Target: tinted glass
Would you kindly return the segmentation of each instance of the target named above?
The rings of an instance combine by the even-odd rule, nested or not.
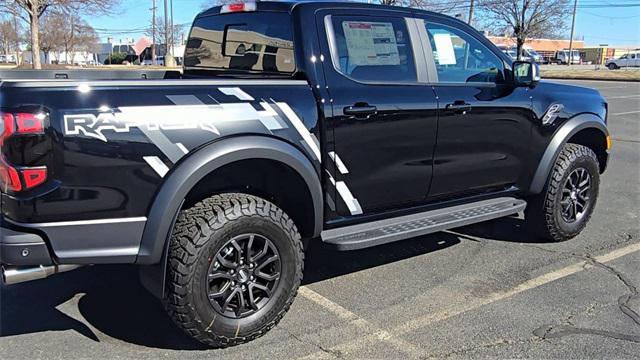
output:
[[[344,74],[356,80],[367,81],[394,82],[416,82],[416,70],[408,32],[404,19],[398,18],[381,18],[362,16],[336,16],[332,18],[335,38],[334,65]]]
[[[502,60],[495,54],[472,36],[458,29],[443,25],[428,23],[426,27],[433,52],[433,56],[438,74],[439,82],[452,82],[456,83],[477,82],[498,83],[503,81],[504,70]],[[508,53],[513,57],[516,53]]]
[[[186,69],[216,69],[246,72],[285,73],[289,74],[295,71],[292,28],[290,16],[286,13],[264,12],[253,12],[221,15],[199,18],[195,20],[185,51],[184,61]]]

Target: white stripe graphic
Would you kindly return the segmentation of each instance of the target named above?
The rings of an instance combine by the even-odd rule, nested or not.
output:
[[[321,159],[321,153],[319,148],[317,144],[312,137],[311,134],[302,121],[287,103],[277,102],[278,107],[283,111],[295,128],[302,137],[312,151],[317,160],[320,161]]]
[[[241,100],[252,101],[255,99],[252,96],[248,94],[238,87],[220,87],[222,88],[217,88],[224,94],[230,96],[234,96]]]
[[[182,151],[186,154],[190,153],[189,152],[189,150],[181,143],[176,143],[176,146]]]
[[[341,159],[336,153],[332,151],[333,152],[329,152],[329,157],[333,160],[341,174],[348,174],[348,170],[345,165]]]
[[[165,175],[169,172],[169,168],[162,162],[162,160],[155,156],[146,156],[142,158],[156,171],[160,177],[164,178]]]
[[[330,181],[335,187],[341,197],[347,206],[349,210],[352,215],[358,215],[363,213],[362,209],[358,201],[352,194],[350,190],[346,184],[342,181],[336,182],[331,175],[328,175]]]

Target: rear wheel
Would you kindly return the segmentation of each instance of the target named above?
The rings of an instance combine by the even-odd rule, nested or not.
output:
[[[548,181],[542,193],[530,199],[529,203],[525,211],[525,218],[529,226],[538,235],[546,239],[557,241],[567,240],[576,236],[584,229],[592,214],[596,204],[599,187],[599,165],[595,153],[588,147],[576,144],[566,144],[557,159]]]
[[[301,281],[304,257],[299,233],[293,221],[280,209],[266,200],[245,194],[223,194],[208,198],[181,212],[172,234],[169,253],[167,310],[174,321],[192,337],[212,347],[225,347],[249,341],[262,335],[278,323],[291,305]]]
[[[611,63],[606,66],[611,70],[619,69],[618,68],[618,67],[615,63]]]

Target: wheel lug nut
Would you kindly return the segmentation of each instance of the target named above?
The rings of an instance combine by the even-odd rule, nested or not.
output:
[[[245,285],[242,285],[241,289],[242,287],[242,290],[245,290],[246,289]]]
[[[254,276],[250,276],[250,280],[254,280],[256,278]]]
[[[254,266],[253,262],[252,264],[251,262],[249,265],[249,268],[253,268]]]
[[[232,269],[229,271],[231,272],[229,273],[233,275],[235,271]]]
[[[241,259],[240,264],[241,265],[245,264],[244,263]]]
[[[235,286],[235,281],[231,281],[231,286]]]

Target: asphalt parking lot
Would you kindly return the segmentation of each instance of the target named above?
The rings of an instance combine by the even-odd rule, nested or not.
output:
[[[134,266],[93,266],[34,282],[0,288],[0,359],[75,358],[125,359],[192,358],[460,358],[637,358],[640,353],[640,104],[640,83],[569,81],[565,82],[598,88],[610,102],[609,126],[614,140],[609,168],[603,177],[597,209],[587,229],[577,238],[563,243],[543,243],[522,229],[522,218],[512,217],[356,252],[336,252],[314,243],[307,256],[305,281],[289,313],[278,326],[262,338],[248,344],[221,350],[210,350],[191,340],[171,323],[159,302],[140,287]]]

